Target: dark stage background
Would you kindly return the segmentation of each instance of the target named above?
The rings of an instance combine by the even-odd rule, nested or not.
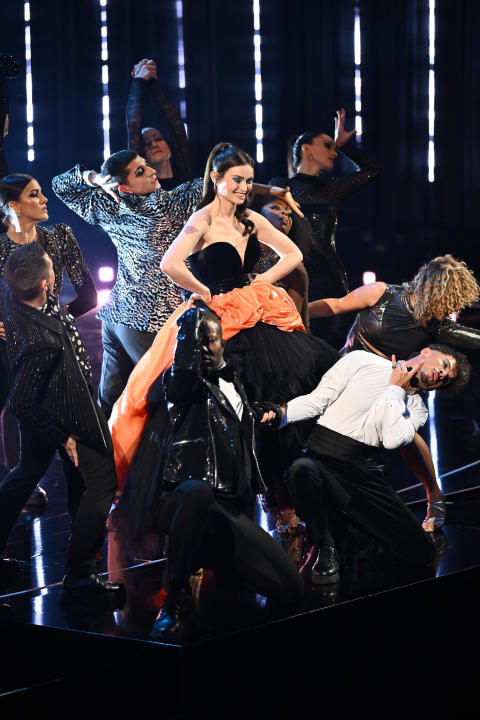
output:
[[[311,128],[333,133],[333,115],[338,106],[347,108],[347,130],[354,123],[354,12],[357,5],[361,19],[363,148],[382,162],[385,169],[381,179],[345,202],[340,219],[338,246],[354,285],[360,283],[363,270],[374,269],[378,278],[396,282],[410,277],[421,262],[435,254],[450,252],[467,260],[480,275],[478,191],[480,175],[480,110],[478,101],[480,5],[476,0],[436,0],[435,182],[427,181],[428,111],[428,0],[295,0],[260,0],[264,144],[265,162],[257,166],[256,179],[263,180],[286,172],[285,149],[288,136]],[[11,127],[5,146],[11,169],[35,174],[48,194],[51,222],[70,222],[92,267],[115,260],[114,250],[103,232],[86,225],[55,199],[49,185],[52,176],[78,163],[97,169],[103,158],[102,102],[99,0],[30,1],[35,146],[35,161],[27,162],[24,74],[9,82]],[[200,174],[210,147],[221,139],[230,140],[255,154],[255,117],[252,0],[183,0],[183,22],[186,82],[185,95],[193,173]],[[179,101],[176,0],[107,0],[111,152],[127,146],[124,116],[132,65],[144,56],[156,59],[160,84],[177,105]],[[25,68],[24,2],[12,0],[3,4],[0,52],[11,52]],[[159,125],[154,109],[144,115],[145,124]],[[351,171],[345,160],[336,168],[340,172]]]

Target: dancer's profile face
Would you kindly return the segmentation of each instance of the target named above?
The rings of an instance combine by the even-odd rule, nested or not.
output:
[[[261,209],[261,213],[275,228],[288,235],[292,226],[291,208],[281,199],[275,199],[265,204]]]
[[[200,325],[201,349],[201,366],[203,371],[208,374],[213,372],[223,365],[224,361],[223,356],[224,342],[222,336],[222,331],[220,323],[210,319],[204,319]]]
[[[17,213],[22,220],[27,221],[40,222],[48,219],[47,205],[47,199],[42,193],[39,183],[33,178],[25,187],[21,193],[17,201],[13,201],[9,204],[12,210]]]
[[[221,197],[235,205],[240,205],[244,203],[247,196],[252,190],[254,174],[253,168],[248,165],[241,165],[239,166],[234,166],[226,170],[224,174],[220,176],[218,172],[212,171],[211,176],[216,188],[217,196]]]
[[[312,143],[302,145],[302,152],[303,154],[309,162],[314,162],[318,167],[319,171],[328,171],[333,169],[334,163],[338,155],[334,140],[329,136],[325,134],[321,134],[313,139]]]
[[[418,382],[418,388],[426,390],[433,390],[437,388],[447,386],[457,375],[457,364],[454,357],[431,348],[424,348],[420,353],[424,361],[416,374]]]
[[[160,162],[171,159],[171,149],[161,133],[156,128],[148,128],[142,131],[142,135],[145,151],[145,156],[147,163],[160,163]]]
[[[127,174],[126,182],[119,185],[119,191],[137,195],[150,193],[161,186],[158,180],[154,169],[147,165],[144,159],[138,155],[126,166]]]

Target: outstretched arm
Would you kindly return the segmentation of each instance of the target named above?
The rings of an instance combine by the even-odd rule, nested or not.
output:
[[[385,291],[387,285],[383,282],[377,282],[371,284],[365,285],[355,289],[342,298],[326,298],[309,303],[309,317],[326,317],[343,313],[359,311],[376,303]]]

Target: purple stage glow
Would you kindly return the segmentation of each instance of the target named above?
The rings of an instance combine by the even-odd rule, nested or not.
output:
[[[98,277],[101,282],[110,282],[114,280],[115,273],[114,272],[114,268],[110,266],[103,266],[98,269]]]
[[[101,307],[107,303],[109,299],[111,293],[111,289],[102,289],[97,292],[97,308]]]
[[[376,273],[373,271],[365,271],[363,274],[362,281],[364,285],[370,284],[376,282]]]

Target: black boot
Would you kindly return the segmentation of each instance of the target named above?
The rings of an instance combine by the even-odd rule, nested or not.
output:
[[[339,564],[336,549],[334,545],[325,543],[320,547],[312,569],[312,583],[317,584],[331,584],[340,581]]]
[[[115,583],[107,582],[104,577],[96,572],[91,572],[91,574],[85,577],[79,577],[69,574],[64,577],[62,585],[62,593],[61,600],[62,604],[76,603],[89,605],[98,601],[107,600],[113,600],[123,605],[126,593],[123,584],[119,582]]]
[[[191,603],[191,590],[189,582],[185,582],[179,586],[170,588],[167,594],[164,606],[162,607],[151,631],[150,638],[154,640],[179,640],[185,635],[186,627],[186,616]]]

